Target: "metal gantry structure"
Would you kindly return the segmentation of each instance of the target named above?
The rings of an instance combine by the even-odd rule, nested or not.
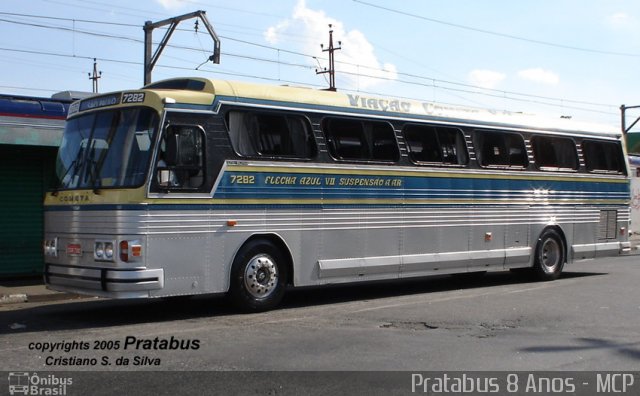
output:
[[[206,12],[201,10],[156,22],[146,21],[143,28],[145,37],[144,42],[144,85],[151,83],[152,71],[158,60],[161,54],[179,23],[187,19],[198,18],[201,20],[214,42],[214,48],[213,53],[209,59],[216,64],[220,64],[220,40],[206,16]],[[169,25],[169,27],[155,51],[152,50],[153,44],[152,38],[154,29],[166,26]]]
[[[622,132],[624,136],[626,144],[628,155],[636,157],[640,157],[640,132],[631,130],[640,122],[640,116],[637,116],[634,121],[629,124],[627,122],[628,110],[640,109],[640,105],[631,106],[621,105],[620,109],[621,111],[621,124]]]
[[[627,128],[626,117],[626,111],[630,109],[633,109],[640,108],[640,105],[632,106],[627,106],[623,104],[620,108],[621,112],[621,125],[623,134],[625,134],[629,133],[632,128],[640,121],[640,116],[636,118],[634,122],[630,124]]]

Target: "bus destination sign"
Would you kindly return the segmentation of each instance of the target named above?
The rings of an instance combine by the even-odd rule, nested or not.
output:
[[[120,94],[111,94],[87,99],[81,101],[79,110],[83,111],[103,107],[115,105],[120,103]]]

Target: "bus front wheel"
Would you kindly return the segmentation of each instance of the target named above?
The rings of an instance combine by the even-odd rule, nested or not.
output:
[[[252,312],[260,312],[274,308],[280,303],[284,295],[287,277],[285,260],[278,247],[268,240],[264,239],[256,239],[248,242],[239,250],[232,265],[231,273],[230,296],[234,304],[243,311]]]
[[[560,276],[566,259],[565,247],[562,238],[556,230],[552,229],[546,229],[540,236],[536,245],[535,258],[535,263],[533,269],[536,278],[543,281],[555,280]]]

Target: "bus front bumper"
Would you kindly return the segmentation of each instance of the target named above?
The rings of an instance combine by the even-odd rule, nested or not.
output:
[[[44,275],[46,284],[50,289],[81,294],[115,298],[139,298],[150,297],[150,291],[162,289],[164,285],[164,276],[163,269],[133,269],[119,270],[107,268],[94,268],[62,265],[46,264]]]

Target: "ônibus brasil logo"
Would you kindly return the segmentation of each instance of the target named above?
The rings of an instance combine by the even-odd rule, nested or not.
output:
[[[39,375],[37,373],[19,372],[10,372],[8,376],[9,390],[10,395],[41,395],[62,396],[67,394],[67,389],[73,383],[72,378],[56,376],[55,374]]]

